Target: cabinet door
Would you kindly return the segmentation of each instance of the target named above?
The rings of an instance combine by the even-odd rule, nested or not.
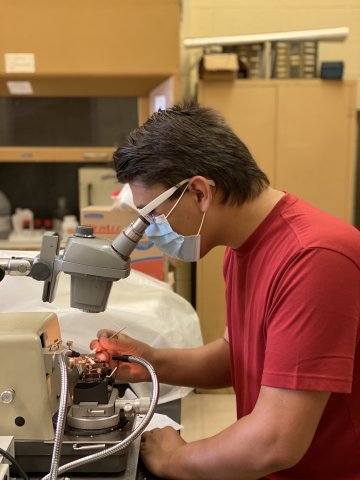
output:
[[[225,289],[222,271],[222,267],[225,247],[216,247],[201,260],[196,263],[196,310],[199,316],[201,329],[204,343],[208,343],[223,336],[225,325]]]
[[[233,82],[199,82],[199,102],[221,112],[235,132],[250,149],[259,165],[268,175],[273,186],[296,194],[320,208],[351,222],[353,213],[355,137],[355,115],[356,111],[355,90],[355,82],[347,81],[296,80],[286,81],[254,81],[241,80]],[[197,264],[196,307],[200,317],[203,336],[206,343],[222,335],[225,313],[224,286],[222,275],[222,261],[224,249],[219,246]]]
[[[275,112],[276,96],[276,85],[263,82],[245,80],[232,82],[200,82],[198,100],[200,104],[213,108],[221,113],[234,131],[250,150],[256,161],[267,174],[272,183],[274,177],[276,116]],[[199,315],[204,343],[208,343],[222,336],[224,331],[225,313],[225,291],[222,270],[224,247],[216,247],[206,257],[197,263],[196,284],[196,309]]]
[[[179,65],[179,0],[110,0],[99,2],[93,0],[59,1],[34,0],[19,3],[8,0],[1,0],[0,7],[1,28],[0,33],[0,56],[7,61],[0,63],[0,78],[4,76],[13,79],[15,74],[31,73],[30,78],[44,76],[49,83],[54,75],[58,80],[67,82],[71,76],[82,76],[80,80],[86,92],[88,82],[92,82],[95,76],[108,78],[115,77],[130,77],[132,82],[137,82],[142,76],[158,78],[152,86],[158,85],[159,81],[178,71]],[[34,56],[34,63],[27,61],[24,70],[23,57],[4,57],[5,54],[16,54],[16,52],[31,52]]]
[[[279,84],[277,110],[278,114],[275,180],[274,187],[292,192],[325,211],[351,222],[353,214],[354,176],[355,88],[355,82],[317,81],[290,81]]]
[[[276,117],[275,107],[276,103],[276,85],[269,82],[241,80],[232,82],[199,82],[199,104],[213,108],[222,114],[230,126],[238,136],[246,145],[259,165],[266,172],[272,184],[274,177]]]

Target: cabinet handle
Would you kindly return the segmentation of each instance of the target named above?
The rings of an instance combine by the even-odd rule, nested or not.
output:
[[[87,202],[90,207],[92,204],[92,192],[93,186],[90,182],[88,185],[87,183]]]
[[[106,447],[106,444],[99,444],[89,445],[73,444],[73,450],[77,451],[82,450],[89,450],[98,449],[102,449]]]
[[[106,152],[87,152],[83,153],[83,159],[94,160],[107,160],[109,156],[110,155]]]

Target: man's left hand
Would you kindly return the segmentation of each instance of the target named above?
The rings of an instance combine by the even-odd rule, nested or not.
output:
[[[148,470],[160,478],[171,478],[171,470],[170,463],[173,453],[186,443],[180,436],[176,430],[171,427],[166,427],[164,428],[156,428],[143,434],[141,438],[141,443],[140,447],[141,457]]]

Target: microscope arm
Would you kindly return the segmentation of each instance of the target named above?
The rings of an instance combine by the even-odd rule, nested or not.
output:
[[[105,310],[111,287],[113,282],[126,277],[130,274],[130,255],[142,237],[149,223],[145,218],[140,216],[118,235],[112,243],[108,240],[96,238],[91,227],[81,226],[77,227],[74,236],[69,238],[65,246],[64,251],[60,253],[60,237],[57,233],[48,232],[43,235],[40,254],[33,259],[20,258],[0,259],[0,282],[5,274],[16,275],[27,275],[39,281],[44,281],[44,286],[42,300],[50,303],[54,301],[59,273],[63,272],[71,276],[71,306],[89,312],[97,313]]]
[[[33,262],[33,258],[22,258],[12,257],[10,258],[0,258],[0,282],[4,278],[5,274],[16,276],[25,276],[29,275]]]
[[[13,276],[29,276],[34,279],[40,281],[44,281],[43,300],[49,302],[53,301],[57,283],[57,276],[60,271],[56,260],[59,253],[60,245],[60,239],[59,235],[53,232],[46,232],[42,239],[41,253],[34,258],[13,257],[0,259],[0,282],[6,274]]]

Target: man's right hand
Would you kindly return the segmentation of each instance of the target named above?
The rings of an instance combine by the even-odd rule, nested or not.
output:
[[[149,374],[145,368],[137,364],[133,363],[121,362],[112,360],[112,355],[135,355],[143,358],[152,363],[154,350],[151,346],[136,340],[124,334],[119,333],[114,336],[115,332],[112,330],[103,329],[97,333],[97,339],[90,342],[90,349],[96,349],[96,357],[102,361],[108,362],[111,368],[117,367],[116,378],[126,382],[134,383],[150,380]]]

